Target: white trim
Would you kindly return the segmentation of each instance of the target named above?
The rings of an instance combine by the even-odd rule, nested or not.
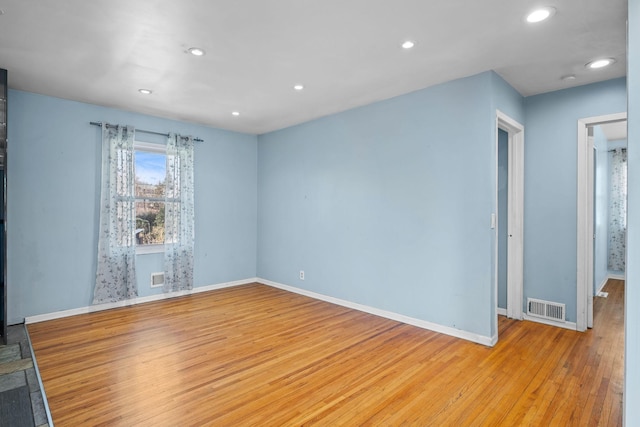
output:
[[[490,344],[489,346],[492,347],[494,347],[496,343],[497,345],[498,339],[498,331],[496,330],[495,334],[491,337]],[[482,344],[481,342],[480,344]]]
[[[141,245],[136,244],[136,255],[143,255],[159,253],[163,253],[164,251],[164,245],[165,244],[162,243],[158,244],[139,244]]]
[[[507,310],[506,308],[502,308],[498,307],[496,310],[496,312],[498,315],[507,316]]]
[[[498,195],[499,191],[499,126],[500,120],[496,117],[494,160],[494,178],[495,176],[494,191],[495,198],[494,205],[494,211],[491,215],[490,227],[494,230],[494,266],[493,264],[494,284],[493,306],[496,310],[496,314],[493,318],[493,330],[497,335],[499,330],[498,323],[498,315],[500,315],[498,304],[499,295],[499,236],[500,224],[499,211],[499,199]]]
[[[593,289],[593,151],[588,144],[587,133],[587,127],[610,122],[622,121],[627,119],[627,113],[617,113],[608,115],[579,119],[577,123],[577,252],[576,279],[576,330],[585,331],[589,325],[589,321],[592,317],[592,307],[589,303],[589,295]]]
[[[136,305],[149,302],[158,301],[188,295],[247,284],[258,282],[258,278],[249,279],[204,286],[196,287],[190,290],[158,294],[121,301],[117,302],[94,305],[67,310],[44,314],[25,317],[25,324],[35,323],[62,318],[123,307]]]
[[[593,300],[594,296],[593,291],[594,277],[593,273],[594,259],[594,247],[595,225],[594,211],[595,203],[594,195],[595,179],[594,169],[595,157],[594,136],[589,136],[587,131],[587,174],[586,187],[587,205],[590,209],[587,213],[587,224],[589,240],[585,243],[589,246],[585,249],[588,262],[586,281],[589,285],[587,289],[587,308],[586,312],[587,318],[587,328],[593,328]]]
[[[498,153],[498,129],[504,129],[509,135],[508,145],[509,149],[508,186],[508,232],[507,249],[508,253],[507,280],[507,302],[506,315],[510,318],[521,320],[523,315],[524,229],[524,126],[499,110],[496,110],[496,160]],[[497,308],[498,278],[497,270],[498,258],[498,227],[496,227],[495,234],[495,295],[495,305]],[[496,183],[495,210],[498,211],[497,182],[497,159],[496,161]],[[497,325],[497,315],[495,321]]]
[[[577,324],[573,322],[556,322],[549,320],[532,316],[529,316],[523,313],[523,319],[529,321],[548,325],[575,331],[577,330]]]
[[[136,150],[154,153],[162,154],[166,154],[167,150],[166,144],[159,143],[155,143],[144,141],[134,140],[134,150]]]
[[[596,295],[601,291],[611,277],[608,276],[603,279],[603,280],[598,286],[596,289],[595,294]]]
[[[192,290],[153,295],[112,303],[107,303],[45,314],[26,317],[25,324],[36,323],[56,319],[134,305],[215,290],[253,283],[258,283],[335,304],[429,330],[491,347],[497,343],[498,338],[497,333],[493,337],[484,336],[470,332],[414,318],[400,314],[360,304],[275,282],[256,277],[248,279],[193,288]]]
[[[498,339],[497,334],[492,337],[484,336],[470,332],[414,318],[393,312],[380,309],[345,300],[329,296],[304,289],[299,288],[260,278],[256,278],[256,282],[269,286],[309,297],[349,308],[407,324],[440,333],[463,339],[487,346],[494,346]]]
[[[610,274],[606,277],[609,279],[620,280],[626,280],[626,276],[624,275],[614,274]]]

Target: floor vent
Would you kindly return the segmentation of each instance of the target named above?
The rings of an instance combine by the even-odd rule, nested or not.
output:
[[[565,322],[565,304],[563,304],[536,299],[528,298],[527,303],[527,314],[533,316],[555,321]]]
[[[160,272],[158,273],[152,273],[151,276],[151,287],[160,287],[164,285],[164,272]]]

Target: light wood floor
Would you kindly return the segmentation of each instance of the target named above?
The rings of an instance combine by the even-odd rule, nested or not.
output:
[[[621,425],[623,365],[623,281],[608,281],[609,298],[595,298],[595,328],[585,333],[499,317],[500,343],[490,348],[261,285],[254,284],[125,308],[28,325],[55,426],[137,425],[166,426],[318,425],[517,426],[558,426]]]

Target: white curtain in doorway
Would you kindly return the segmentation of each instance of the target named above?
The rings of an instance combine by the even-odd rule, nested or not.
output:
[[[137,297],[137,288],[135,270],[135,211],[134,184],[135,178],[133,156],[134,158],[134,128],[129,126],[116,126],[104,124],[102,128],[102,169],[100,215],[96,279],[93,300],[94,304],[120,301]]]
[[[608,245],[609,249],[608,260],[608,269],[615,271],[625,271],[626,237],[627,195],[627,150],[619,148],[611,152],[611,170],[609,188],[609,228]]]
[[[165,240],[164,251],[165,279],[163,288],[165,292],[193,289],[194,233],[194,149],[193,138],[174,134],[170,134],[167,143],[167,157],[165,203]]]

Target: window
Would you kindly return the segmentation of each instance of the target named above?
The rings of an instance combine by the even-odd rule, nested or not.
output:
[[[162,252],[165,239],[165,222],[166,162],[166,149],[164,145],[136,141],[135,146],[135,205],[136,225],[135,234],[138,253],[147,253]]]
[[[167,135],[166,145],[135,142],[135,128],[128,126],[103,124],[102,169],[97,267],[93,303],[113,302],[136,297],[138,293],[135,276],[136,253],[163,252],[165,279],[164,290],[169,292],[193,289],[194,231],[194,180],[193,176],[194,154],[193,138],[172,133]]]

